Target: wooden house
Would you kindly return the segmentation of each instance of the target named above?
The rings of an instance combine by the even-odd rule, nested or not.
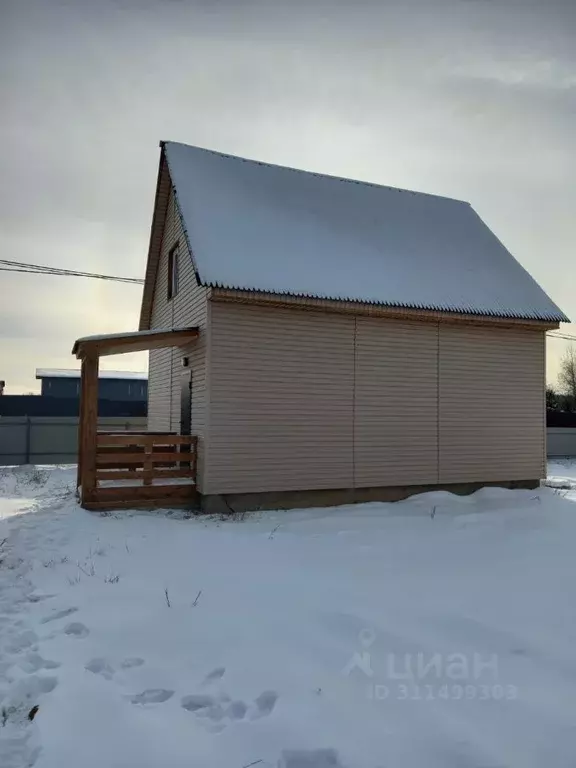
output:
[[[206,511],[301,506],[401,498],[418,491],[440,487],[464,493],[486,484],[534,488],[545,474],[545,333],[567,319],[466,202],[271,165],[172,142],[162,143],[140,323],[130,348],[144,348],[150,338],[148,427],[152,434],[185,437],[197,452],[193,486],[197,501]],[[76,351],[99,348],[97,339],[77,341]],[[94,473],[98,461],[88,449]],[[90,480],[89,495],[99,484]],[[142,490],[137,501],[150,500]]]

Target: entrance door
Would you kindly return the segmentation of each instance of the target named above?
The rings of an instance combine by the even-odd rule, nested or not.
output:
[[[187,369],[181,374],[181,404],[180,427],[180,434],[185,435],[191,435],[192,397],[192,371]]]

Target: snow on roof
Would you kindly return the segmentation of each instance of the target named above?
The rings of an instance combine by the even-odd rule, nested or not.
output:
[[[190,330],[187,328],[159,328],[153,329],[107,334],[99,334],[82,337],[77,340],[78,343],[83,342],[106,341],[120,339],[144,338],[148,336],[153,336],[165,333],[169,333],[177,331],[181,331]]]
[[[152,329],[119,333],[95,335],[80,338],[76,340],[71,353],[80,358],[84,357],[88,348],[99,355],[119,354],[132,351],[142,351],[189,342],[198,337],[198,327],[182,327],[178,328]]]
[[[36,369],[36,379],[49,378],[80,378],[81,374],[80,369]],[[147,380],[149,375],[145,372],[127,371],[115,371],[99,370],[99,379],[112,379]]]
[[[466,202],[281,167],[166,141],[165,152],[182,217],[201,282],[210,286],[364,302],[393,306],[555,321],[568,320]]]

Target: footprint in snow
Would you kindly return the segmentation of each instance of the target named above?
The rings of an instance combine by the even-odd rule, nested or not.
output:
[[[228,715],[227,711],[218,700],[211,696],[199,694],[184,697],[181,701],[181,706],[195,715],[206,730],[213,733],[218,733],[224,730],[227,724],[226,719]],[[226,696],[220,700],[226,703]]]
[[[29,653],[18,664],[22,670],[28,673],[36,672],[42,669],[56,669],[62,665],[58,662],[45,659],[37,653]]]
[[[245,717],[248,710],[246,703],[240,700],[238,700],[230,703],[225,711],[225,715],[232,720],[241,720]]]
[[[278,763],[278,768],[342,768],[337,751],[333,749],[318,749],[316,750],[284,750]]]
[[[6,646],[6,650],[10,653],[18,653],[33,647],[38,640],[37,634],[30,629],[15,636]]]
[[[174,691],[165,689],[148,689],[138,694],[136,694],[128,697],[132,704],[139,704],[143,705],[147,704],[162,703],[170,699],[173,695]]]
[[[273,710],[278,699],[278,694],[274,691],[264,691],[255,699],[253,708],[250,713],[250,719],[253,720],[268,716]]]
[[[103,657],[98,657],[89,661],[85,666],[86,670],[102,677],[107,680],[111,680],[115,676],[116,671],[112,665]],[[120,663],[120,667],[125,670],[136,668],[143,665],[145,663],[144,659],[137,657],[124,658]]]
[[[66,635],[80,639],[87,637],[90,633],[88,628],[83,624],[79,622],[74,622],[67,624],[64,628],[64,632]]]
[[[86,670],[92,673],[100,676],[107,680],[111,680],[115,673],[113,667],[103,658],[94,658],[85,665]]]
[[[66,617],[78,611],[78,607],[70,607],[60,610],[56,610],[52,613],[42,619],[40,623],[45,624]]]
[[[225,673],[225,667],[221,666],[223,667],[218,667],[211,671],[205,678],[202,685],[208,685],[215,682],[223,677]]]
[[[189,695],[182,698],[181,702],[181,706],[188,711],[193,712],[197,712],[201,710],[210,708],[216,704],[216,700],[212,696],[200,694],[198,695]]]
[[[271,691],[265,691],[256,698],[251,708],[242,700],[231,701],[226,695],[216,697],[204,694],[194,694],[183,697],[181,701],[182,708],[193,713],[198,719],[211,722],[207,727],[211,730],[222,731],[228,722],[247,719],[254,720],[270,715],[273,710],[278,698],[277,692]],[[213,727],[217,723],[217,728]]]
[[[142,666],[145,662],[145,660],[139,657],[130,657],[123,660],[120,665],[124,669],[128,669],[137,667]]]

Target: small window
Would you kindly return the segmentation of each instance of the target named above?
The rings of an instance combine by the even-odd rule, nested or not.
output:
[[[167,297],[169,301],[172,298],[177,295],[179,287],[179,253],[178,244],[171,249],[169,253],[168,274],[168,288]]]

